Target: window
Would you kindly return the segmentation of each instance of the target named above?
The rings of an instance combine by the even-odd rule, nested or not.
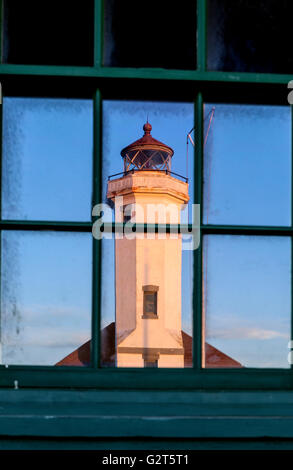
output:
[[[89,221],[91,216],[92,153],[92,147],[93,105],[92,100],[86,99],[15,97],[10,96],[3,99],[3,143],[2,190],[2,215],[3,219],[19,220]]]
[[[207,57],[209,70],[220,70],[244,72],[283,73],[292,73],[293,61],[292,53],[289,47],[287,36],[289,25],[289,19],[292,14],[292,3],[287,0],[278,1],[274,0],[268,0],[256,2],[252,0],[238,0],[231,2],[227,0],[208,0],[208,52]],[[249,33],[246,31],[249,23]]]
[[[157,312],[157,296],[159,288],[157,286],[153,286],[149,285],[151,286],[143,286],[143,293],[144,297],[143,302],[143,317],[141,318],[156,318],[158,317]]]
[[[147,352],[143,353],[144,365],[145,368],[158,368],[159,353],[152,351],[148,350]]]
[[[291,222],[291,111],[289,106],[240,104],[204,103],[204,110],[205,123],[207,127],[211,111],[215,111],[204,150],[204,224],[283,226],[289,226]]]
[[[185,155],[186,149],[182,135],[194,125],[194,106],[190,102],[158,102],[135,100],[103,100],[103,155],[102,164],[104,202],[118,203],[115,209],[115,219],[118,223],[119,207],[124,214],[125,230],[127,234],[119,234],[120,238],[108,235],[102,242],[103,259],[102,266],[102,292],[101,325],[103,366],[109,367],[111,361],[106,352],[112,350],[111,357],[116,353],[108,346],[115,343],[110,335],[115,334],[117,363],[112,360],[112,366],[123,367],[144,367],[143,354],[148,348],[158,353],[158,368],[192,366],[192,274],[193,251],[188,249],[191,236],[186,237],[176,234],[164,234],[164,224],[178,224],[180,219],[186,224],[188,220],[188,208],[184,205],[192,196],[193,182],[187,183],[186,171],[192,173],[193,159],[187,160]],[[146,231],[137,233],[130,231],[134,222],[142,225],[147,224]],[[151,225],[160,223],[160,235],[151,230]],[[140,148],[142,135],[146,136],[146,147]],[[146,113],[151,121],[146,123]],[[131,168],[124,164],[131,161]],[[121,143],[116,139],[121,135]],[[121,200],[116,201],[117,195]]]
[[[2,193],[2,219],[7,222],[1,233],[1,365],[66,365],[64,358],[91,339],[92,243],[90,233],[84,233],[84,229],[87,225],[90,232],[92,167],[92,101],[87,99],[12,97],[3,98]],[[71,365],[85,366],[90,364],[90,357]]]
[[[28,0],[24,3],[17,0],[3,0],[3,28],[4,32],[3,43],[3,62],[11,64],[48,65],[77,65],[84,66],[93,64],[93,9],[95,3],[91,0],[87,0],[82,9],[77,0],[64,0],[60,2],[56,0],[41,3],[37,0]]]
[[[185,9],[179,10],[175,4],[168,4],[168,8],[154,0],[150,0],[143,10],[138,2],[131,0],[124,0],[123,4],[114,0],[105,0],[104,32],[104,65],[108,66],[131,67],[151,67],[187,69],[194,69],[196,65],[196,49],[194,39],[196,35],[196,23],[194,19],[196,15],[196,1],[185,0]],[[180,48],[180,54],[174,54],[174,49]],[[151,27],[153,34],[147,34]]]
[[[291,388],[292,370],[288,361],[288,343],[292,335],[292,113],[287,101],[287,85],[292,76],[287,24],[292,7],[290,2],[257,2],[199,0],[166,9],[150,1],[138,22],[137,2],[110,0],[81,3],[71,2],[42,4],[45,13],[40,17],[39,2],[19,2],[3,0],[1,11],[1,86],[3,91],[1,163],[1,385],[8,387],[16,379],[30,387],[43,385],[45,375],[47,387],[112,387],[123,382],[125,388],[228,389]],[[125,172],[122,149],[142,137],[144,125],[152,125],[151,135],[171,149],[164,161],[156,154],[156,165],[165,181],[176,181],[177,189],[188,186],[188,192],[180,191],[180,222],[176,211],[163,216],[158,209],[149,225],[144,223],[137,208],[128,209],[131,197],[120,206],[121,221],[115,226],[114,193],[109,190]],[[153,356],[142,344],[137,351],[138,360],[129,372],[119,366],[118,353],[125,359],[131,346],[124,344],[123,328],[130,338],[134,323],[133,317],[123,325],[116,321],[119,307],[130,314],[135,310],[142,324],[154,330],[169,320],[170,343],[150,346]],[[148,266],[147,255],[136,235],[153,236],[156,244],[152,254],[156,270],[138,272],[138,266]],[[101,203],[108,207],[102,226],[103,239],[91,236],[101,217],[93,208]],[[141,176],[130,166],[127,176],[132,188]],[[201,243],[187,250],[194,225]],[[170,275],[168,288],[155,277],[163,270]],[[199,225],[194,218],[192,204],[200,205],[201,213]],[[246,23],[250,17],[256,18],[248,41]],[[164,229],[170,245],[163,251],[160,237]],[[124,269],[118,272],[117,253],[121,250]],[[267,47],[267,39],[276,40],[279,47]],[[171,238],[179,227],[180,245]],[[36,40],[41,44],[42,55],[32,47]],[[176,324],[172,314],[176,310],[181,323]],[[133,238],[123,239],[127,227]],[[117,296],[117,278],[123,295]]]

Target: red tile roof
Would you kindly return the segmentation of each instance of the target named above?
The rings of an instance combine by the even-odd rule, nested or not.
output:
[[[101,343],[102,347],[101,364],[104,367],[115,367],[115,323],[113,322],[103,329],[101,333]],[[243,367],[241,364],[209,344],[205,342],[205,353],[206,367],[213,368],[236,368]],[[90,366],[90,357],[91,341],[89,340],[60,361],[55,365],[60,366]],[[192,337],[183,331],[182,332],[182,336],[184,351],[184,367],[192,367]]]

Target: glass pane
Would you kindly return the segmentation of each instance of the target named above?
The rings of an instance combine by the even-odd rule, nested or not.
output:
[[[93,65],[93,35],[94,17],[93,0],[88,0],[82,3],[76,0],[52,0],[48,1],[32,0],[21,1],[17,0],[4,0],[4,29],[3,52],[3,62],[18,64],[72,65]]]
[[[156,311],[156,293],[145,293],[145,300],[144,298],[145,304],[145,311],[146,313],[150,312],[151,313],[155,313]]]
[[[104,36],[104,65],[109,66],[132,67],[155,67],[173,69],[196,69],[196,0],[185,0],[184,7],[180,8],[176,4],[160,2],[153,0],[149,0],[144,6],[139,2],[131,0],[105,0]]]
[[[194,126],[194,103],[177,103],[159,102],[127,101],[105,100],[103,103],[103,165],[102,169],[103,177],[103,202],[107,201],[106,195],[107,191],[108,177],[124,171],[123,162],[120,152],[123,148],[144,135],[143,126],[147,119],[152,125],[151,135],[156,139],[162,142],[173,149],[174,153],[171,164],[171,171],[184,177],[188,177],[190,202],[189,208],[182,211],[181,222],[188,223],[188,213],[191,222],[191,204],[194,192],[193,179],[193,170],[194,166],[193,151],[193,147],[189,143],[188,156],[186,142],[187,135]]]
[[[102,244],[102,281],[101,366],[109,367],[192,367],[192,303],[193,281],[193,251],[187,250],[187,238],[183,242],[183,250],[176,254],[176,245],[179,241],[170,239],[160,240],[115,240],[121,245],[115,248],[114,235],[112,239],[103,239]],[[157,294],[157,315],[148,316],[143,314],[143,292],[141,288],[144,281],[143,276],[148,276],[148,282],[155,280],[159,288]],[[127,313],[129,325],[123,325],[123,320]],[[119,265],[120,273],[116,271],[116,285],[115,281],[115,264]],[[149,352],[152,357],[151,361],[146,360]],[[147,362],[156,362],[158,364],[150,366]]]
[[[288,342],[290,338],[291,320],[291,239],[286,237],[276,237],[230,236],[210,235],[204,237],[204,285],[203,308],[205,323],[205,337],[206,345],[204,362],[205,366],[213,368],[224,367],[288,368]]]
[[[3,157],[2,180],[2,219],[23,219],[40,220],[87,221],[91,219],[93,121],[92,100],[66,99],[19,98],[4,98],[3,107]]]
[[[101,292],[101,365],[104,367],[115,367],[116,363],[116,344],[115,321],[115,242],[113,237],[112,239],[102,240],[102,268],[101,273],[102,277]]]
[[[91,302],[92,238],[91,234],[53,233],[45,232],[3,231],[1,250],[1,346],[1,364],[53,365],[65,365],[88,366],[90,359],[89,353],[91,330]]]
[[[291,217],[291,114],[290,106],[266,106],[223,104],[206,104],[204,108],[205,118],[205,135],[206,143],[204,151],[204,223],[217,224],[258,225],[290,225]]]
[[[114,234],[108,234],[102,245],[103,260],[102,265],[102,365],[110,367],[144,367],[145,363],[158,361],[158,367],[190,367],[192,363],[192,278],[193,246],[190,235],[184,235],[183,240],[174,233],[171,238],[164,233],[148,238],[147,234],[140,233],[131,240],[126,236],[114,240]],[[193,178],[187,183],[184,176],[193,174],[193,158],[186,159],[186,135],[194,126],[194,107],[192,103],[103,101],[103,157],[102,161],[103,189],[103,202],[108,204],[104,213],[107,220],[114,220],[115,195],[121,197],[120,205],[116,206],[115,220],[123,214],[132,216],[126,221],[129,228],[134,221],[147,223],[147,213],[149,206],[158,205],[167,212],[172,204],[176,206],[175,223],[188,221],[186,203],[193,193]],[[144,315],[144,292],[156,292],[156,313],[153,308]],[[171,147],[174,151],[170,167],[161,169],[157,162],[159,152],[162,164]],[[138,139],[138,144],[147,145],[138,152],[132,148],[121,157],[121,150]],[[162,223],[160,216],[156,215],[158,223]],[[150,165],[150,158],[155,166]],[[134,168],[127,169],[128,164]]]
[[[264,0],[260,1],[250,0],[208,0],[208,69],[213,70],[248,72],[279,73],[288,74],[293,73],[293,57],[291,45],[291,21],[293,13],[293,3],[289,0]]]

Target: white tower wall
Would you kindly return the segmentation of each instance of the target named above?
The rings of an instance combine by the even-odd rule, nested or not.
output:
[[[184,355],[181,330],[181,257],[182,243],[181,236],[177,234],[149,234],[150,239],[144,233],[133,235],[134,239],[116,239],[115,245],[116,271],[116,311],[117,367],[144,367],[144,360],[158,360],[158,367],[184,367]],[[181,206],[188,201],[188,184],[161,172],[151,171],[134,173],[109,182],[108,189],[108,197],[114,201],[118,195],[115,208],[116,221],[121,221],[121,205],[134,204],[133,208],[136,214],[136,223],[179,223]],[[157,318],[143,318],[143,308],[144,286],[154,286],[157,290]],[[159,210],[152,220],[147,220],[149,205],[157,205]],[[171,215],[165,216],[166,210],[171,205]]]

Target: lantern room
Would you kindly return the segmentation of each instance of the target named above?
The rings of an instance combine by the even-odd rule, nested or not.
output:
[[[144,133],[143,137],[126,147],[121,151],[121,155],[124,161],[124,172],[133,171],[145,171],[149,170],[164,171],[171,171],[171,159],[174,153],[173,149],[152,137],[151,133],[152,127],[148,121],[143,127]]]

